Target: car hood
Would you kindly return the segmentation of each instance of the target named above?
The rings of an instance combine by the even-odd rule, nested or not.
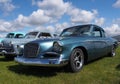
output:
[[[32,43],[39,44],[40,48],[40,52],[42,53],[45,52],[53,50],[52,49],[53,43],[56,42],[60,42],[61,46],[64,46],[66,44],[70,44],[72,42],[76,42],[74,41],[78,42],[79,39],[83,39],[83,37],[57,37],[59,38],[55,38],[43,39],[35,40],[31,42],[29,42],[26,44],[32,45],[34,44]],[[28,45],[26,45],[26,46],[27,46]]]
[[[77,42],[80,41],[78,42],[83,41],[86,39],[88,39],[82,36],[80,37],[60,37],[47,39],[39,39],[31,42],[38,43],[42,43],[53,42],[57,41],[63,43]]]
[[[28,39],[23,38],[17,39],[11,38],[9,39],[8,37],[6,40],[5,38],[2,42],[5,44],[10,44],[8,43],[17,44],[23,44],[28,42],[31,41],[36,40],[34,38]]]

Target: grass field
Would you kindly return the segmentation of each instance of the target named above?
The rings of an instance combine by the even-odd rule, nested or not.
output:
[[[117,52],[115,57],[105,57],[87,64],[84,67],[80,72],[76,73],[72,73],[64,71],[64,69],[58,68],[50,68],[34,67],[22,66],[17,63],[13,61],[7,60],[2,56],[0,56],[0,84],[120,84],[120,47],[119,47],[116,52]]]

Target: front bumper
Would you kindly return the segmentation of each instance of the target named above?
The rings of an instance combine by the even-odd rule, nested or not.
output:
[[[59,59],[47,59],[33,58],[27,58],[19,57],[15,57],[15,61],[23,65],[27,65],[40,66],[59,66],[57,67],[63,66],[67,64],[68,64],[68,60],[62,60],[58,58]]]
[[[17,55],[17,53],[15,52],[10,52],[5,49],[3,49],[0,53],[4,55],[7,55],[5,54],[10,55]]]
[[[10,47],[3,47],[1,48],[0,49],[0,53],[3,55],[12,55],[16,56],[20,54],[19,53],[17,49],[18,48]]]

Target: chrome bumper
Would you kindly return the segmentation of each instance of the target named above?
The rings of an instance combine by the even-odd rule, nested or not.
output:
[[[40,66],[59,66],[57,67],[62,66],[63,66],[67,64],[68,62],[68,60],[52,59],[47,59],[33,58],[27,58],[19,57],[15,57],[14,60],[19,63],[23,65],[27,65]]]
[[[2,50],[1,52],[3,55],[7,55],[5,54],[10,55],[17,55],[17,53],[15,52],[7,52],[6,50]]]
[[[12,51],[11,52],[12,48],[1,47],[0,50],[1,53],[5,54],[10,53],[10,54],[15,52]]]

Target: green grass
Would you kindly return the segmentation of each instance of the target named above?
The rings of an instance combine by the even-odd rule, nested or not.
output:
[[[38,67],[24,66],[20,65],[17,63],[13,61],[6,60],[3,56],[0,56],[0,84],[120,84],[120,47],[119,47],[116,52],[116,56],[114,57],[105,57],[87,64],[85,65],[81,71],[77,73],[73,73],[67,72],[60,68],[48,68]]]

